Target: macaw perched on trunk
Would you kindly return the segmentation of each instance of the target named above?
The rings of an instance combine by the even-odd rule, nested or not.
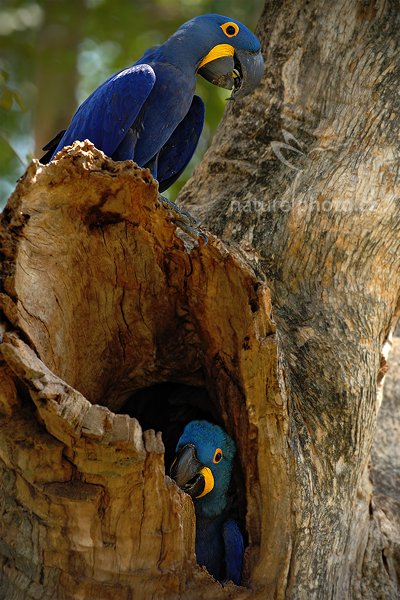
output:
[[[43,148],[47,152],[40,162],[47,163],[65,146],[88,138],[96,147],[115,160],[134,160],[139,166],[150,168],[154,177],[158,179],[160,192],[164,191],[176,181],[192,157],[202,131],[204,120],[204,105],[200,97],[194,95],[197,73],[216,85],[233,90],[232,98],[240,98],[251,92],[260,82],[264,67],[259,40],[249,29],[236,20],[217,14],[210,14],[196,17],[184,24],[161,46],[148,49],[134,65],[112,76],[97,88],[79,107],[67,129],[61,132]]]
[[[234,441],[220,426],[201,420],[190,421],[185,428],[177,444],[175,460],[172,464],[170,474],[180,488],[193,498],[196,516],[196,552],[197,562],[205,567],[214,578],[221,581],[232,580],[236,585],[240,585],[244,550],[243,538],[238,525],[229,515],[229,501],[228,494],[234,457],[236,450]]]

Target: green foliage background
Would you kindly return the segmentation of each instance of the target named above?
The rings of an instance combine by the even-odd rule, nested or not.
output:
[[[44,0],[1,0],[0,5],[0,208],[4,205],[18,178],[24,171],[30,159],[41,155],[41,147],[61,129],[66,127],[78,104],[109,75],[133,63],[148,47],[162,43],[183,22],[199,14],[214,12],[236,18],[254,29],[262,8],[263,0]],[[204,152],[221,117],[229,91],[218,89],[199,77],[198,92],[206,103],[206,126],[196,154],[183,176],[170,192],[170,197],[174,198]]]

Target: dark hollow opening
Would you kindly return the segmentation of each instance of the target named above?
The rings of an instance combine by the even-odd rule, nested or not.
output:
[[[189,385],[173,382],[152,385],[133,393],[122,408],[120,412],[128,415],[137,419],[143,430],[152,429],[162,432],[162,437],[165,448],[165,473],[169,474],[171,465],[174,459],[176,446],[185,426],[192,420],[203,419],[226,428],[217,408],[205,387]],[[239,524],[244,537],[245,547],[249,543],[245,529],[246,499],[245,484],[241,465],[237,452],[234,463],[230,491],[230,516],[237,520]],[[236,445],[240,444],[240,440],[236,439]]]
[[[205,388],[177,383],[168,382],[154,385],[147,388],[136,391],[127,401],[121,412],[137,419],[143,430],[152,429],[162,432],[162,437],[165,448],[165,470],[168,475],[170,466],[174,458],[176,446],[186,424],[195,419],[203,419],[224,426],[221,421]]]

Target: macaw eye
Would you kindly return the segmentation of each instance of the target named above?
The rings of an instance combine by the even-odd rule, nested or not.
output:
[[[232,22],[228,22],[220,26],[222,30],[228,38],[229,37],[233,37],[237,35],[239,31],[239,27],[236,23]]]
[[[219,448],[218,447],[215,451],[214,455],[213,462],[214,463],[216,464],[220,462],[223,456],[222,450]]]

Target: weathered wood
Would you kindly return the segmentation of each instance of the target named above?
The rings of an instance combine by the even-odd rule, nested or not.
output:
[[[373,553],[367,538],[374,504],[365,477],[375,427],[378,385],[383,373],[385,343],[398,318],[400,281],[399,142],[400,14],[398,1],[364,3],[326,0],[283,2],[267,0],[258,30],[264,45],[266,72],[263,85],[249,98],[230,105],[209,150],[179,199],[221,239],[236,243],[269,284],[279,343],[280,384],[288,410],[287,431],[289,450],[280,467],[289,469],[288,488],[278,488],[280,497],[289,501],[288,523],[290,546],[289,571],[285,577],[269,563],[270,597],[305,599],[338,598],[398,598],[400,586],[392,571],[389,576],[377,534]],[[375,552],[375,569],[368,568],[369,557]]]
[[[388,368],[384,383],[383,401],[379,413],[377,423],[377,429],[374,441],[372,455],[372,477],[376,493],[392,497],[400,503],[400,375],[400,337],[394,337],[390,344],[390,354],[388,360]]]
[[[396,2],[354,3],[321,1],[280,3],[268,0],[260,25],[267,67],[264,85],[249,98],[231,105],[213,145],[182,198],[225,243],[211,235],[208,246],[186,247],[159,201],[151,175],[129,163],[114,163],[87,143],[74,145],[46,167],[33,163],[6,208],[1,223],[2,272],[0,297],[4,320],[0,350],[0,457],[1,461],[0,592],[8,600],[42,598],[236,598],[302,600],[397,600],[399,591],[398,503],[380,489],[375,495],[367,474],[389,338],[399,315],[400,271],[398,140],[399,39],[400,15]],[[201,410],[223,424],[238,443],[237,509],[246,531],[245,587],[220,586],[194,563],[194,513],[190,502],[165,475],[161,437],[142,430],[137,420],[162,431],[167,458],[184,418]],[[297,137],[303,156],[278,145],[286,139],[300,149],[286,132]]]
[[[0,349],[3,361],[0,452],[6,485],[2,486],[3,517],[1,521],[2,588],[4,597],[108,598],[118,593],[120,597],[157,598],[196,597],[196,586],[201,584],[204,597],[244,597],[232,584],[223,588],[196,566],[194,556],[194,516],[191,501],[164,475],[163,444],[159,434],[142,430],[137,420],[123,414],[125,401],[138,390],[167,380],[204,387],[216,416],[237,439],[242,476],[237,479],[243,498],[240,504],[249,541],[246,559],[248,582],[265,549],[260,546],[262,531],[267,531],[278,560],[285,551],[284,516],[273,521],[263,507],[282,501],[273,495],[270,481],[286,480],[287,472],[281,471],[274,455],[285,452],[284,411],[276,384],[276,345],[268,292],[242,259],[211,236],[208,245],[188,250],[176,233],[167,211],[158,203],[157,188],[148,171],[133,167],[131,163],[114,163],[88,143],[78,143],[45,168],[34,161],[3,213],[1,237],[3,255],[1,304],[6,320]],[[148,420],[155,410],[149,399]],[[264,402],[267,386],[270,394],[268,405]],[[18,523],[25,523],[17,536]],[[259,422],[267,423],[260,433]]]
[[[392,582],[400,581],[400,449],[399,445],[400,431],[400,338],[395,336],[389,345],[390,349],[383,393],[383,401],[378,415],[376,432],[373,443],[371,467],[371,472],[374,489],[371,505],[371,516],[368,542],[366,552],[367,558],[364,562],[364,569],[369,575],[365,578],[370,584],[370,590],[363,590],[366,595],[384,598],[391,596],[391,590]],[[380,566],[383,559],[387,574],[386,581],[382,582],[381,570]],[[361,582],[361,586],[365,588],[365,582]]]

